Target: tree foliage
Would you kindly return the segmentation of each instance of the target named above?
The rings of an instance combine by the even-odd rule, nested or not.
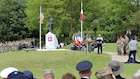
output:
[[[0,0],[1,5],[0,6],[0,25],[1,23],[0,28],[1,30],[0,33],[1,31],[0,36],[0,41],[4,41],[15,40],[25,38],[27,37],[26,33],[27,34],[28,29],[24,27],[26,18],[26,15],[24,11],[25,11],[26,6],[24,0]]]
[[[111,36],[109,35],[115,35],[125,34],[126,29],[130,28],[131,29],[132,29],[133,34],[138,34],[139,30],[138,29],[140,28],[139,25],[140,2],[139,0],[40,0],[41,1],[35,0],[12,0],[8,1],[4,0],[1,0],[0,11],[0,24],[1,22],[0,29],[2,30],[0,36],[2,38],[4,38],[4,40],[11,40],[18,39],[30,36],[33,37],[39,37],[39,23],[40,9],[39,11],[40,6],[42,7],[42,11],[44,15],[44,21],[42,25],[42,39],[49,30],[49,26],[48,16],[49,16],[53,17],[54,21],[54,32],[58,37],[60,41],[70,41],[73,35],[74,34],[80,31],[80,24],[79,17],[81,5],[81,1],[83,2],[84,17],[83,26],[83,30],[84,32],[88,32],[90,31],[93,35],[91,36],[95,35],[93,31],[94,28],[97,28],[98,33],[102,33],[104,35],[109,33],[108,38],[106,35],[106,40],[111,40]],[[29,34],[28,30],[29,28],[30,32]],[[113,38],[112,41],[116,41]]]

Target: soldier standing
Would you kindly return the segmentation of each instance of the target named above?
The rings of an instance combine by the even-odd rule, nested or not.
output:
[[[119,36],[116,42],[118,55],[121,55],[121,50],[122,40],[121,42],[120,36]]]
[[[121,42],[121,47],[120,45],[121,55],[124,54],[124,47],[125,41],[122,35],[120,36]]]
[[[91,53],[91,44],[92,40],[89,33],[87,33],[86,37],[87,49],[87,53]]]
[[[127,53],[127,51],[129,47],[129,39],[127,35],[124,35],[125,42],[124,43],[124,55],[128,54]]]

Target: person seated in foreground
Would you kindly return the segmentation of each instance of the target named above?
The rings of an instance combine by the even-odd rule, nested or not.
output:
[[[35,78],[34,78],[33,73],[31,71],[25,70],[27,71],[23,71],[23,73],[27,79],[37,79]]]
[[[4,69],[0,72],[0,77],[1,77],[5,79],[7,79],[9,74],[15,71],[18,71],[18,69],[14,67],[8,67]]]
[[[134,74],[132,79],[140,79],[140,69]]]
[[[76,70],[79,71],[79,76],[80,74],[81,79],[90,79],[90,77],[92,73],[91,69],[93,65],[91,64],[93,63],[87,60],[85,60],[80,62],[76,65]]]
[[[122,77],[121,76],[120,74],[124,71],[123,64],[117,61],[114,60],[112,61],[107,65],[112,69],[113,75],[115,75],[116,79],[126,79]]]
[[[102,68],[95,73],[96,79],[116,79],[112,73],[112,71],[110,67],[106,67]]]
[[[63,79],[76,79],[76,78],[73,74],[69,73],[67,73],[63,75],[62,78]]]
[[[54,72],[54,70],[50,69],[46,69],[48,70],[44,70],[44,72],[43,79],[55,79]]]

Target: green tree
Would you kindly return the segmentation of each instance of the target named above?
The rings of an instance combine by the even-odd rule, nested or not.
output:
[[[1,33],[0,37],[0,41],[3,41],[16,40],[28,37],[28,29],[24,27],[26,18],[26,15],[24,11],[26,7],[24,0],[13,0],[9,1],[5,0],[1,0],[2,5],[1,3],[0,8],[0,18],[1,16],[0,20],[1,26],[0,24]]]

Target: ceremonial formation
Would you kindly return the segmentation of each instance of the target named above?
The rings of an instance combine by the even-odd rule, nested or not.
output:
[[[140,41],[140,0],[37,0],[0,0],[1,5],[0,6],[0,54],[0,78],[5,79],[140,79]]]

